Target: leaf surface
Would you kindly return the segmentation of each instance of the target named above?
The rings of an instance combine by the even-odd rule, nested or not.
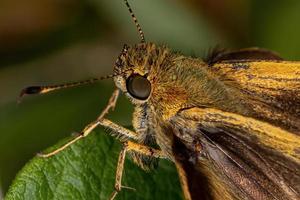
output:
[[[37,199],[109,199],[110,195],[114,189],[114,180],[117,163],[118,154],[121,146],[120,143],[109,136],[102,130],[92,133],[87,137],[78,141],[70,147],[50,158],[44,158],[36,157],[29,161],[25,166],[18,174],[6,195],[6,200],[28,199],[32,200]],[[130,159],[126,159],[125,166],[125,170],[122,184],[136,189],[136,191],[124,189],[119,193],[116,199],[181,199],[181,191],[176,171],[173,165],[170,161],[161,161],[158,169],[152,171],[148,173],[137,167]],[[67,138],[48,150],[50,151],[64,144],[67,140]]]

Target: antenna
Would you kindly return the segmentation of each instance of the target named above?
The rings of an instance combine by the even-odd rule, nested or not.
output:
[[[58,90],[62,89],[75,87],[83,85],[92,84],[99,81],[116,77],[117,76],[121,75],[132,69],[127,69],[129,70],[125,70],[119,73],[115,73],[110,75],[104,76],[97,78],[93,78],[86,80],[74,82],[65,83],[63,84],[51,85],[35,86],[31,86],[24,88],[21,92],[19,96],[18,103],[20,103],[23,96],[25,95],[42,94]]]
[[[62,89],[80,86],[82,85],[91,84],[98,81],[112,78],[116,75],[109,75],[107,76],[100,77],[98,78],[94,78],[82,81],[68,83],[55,85],[37,86],[32,86],[24,88],[21,92],[19,98],[18,102],[20,103],[21,99],[24,95],[41,94],[42,94],[57,90]]]
[[[127,0],[124,0],[125,3],[131,16],[131,17],[133,20],[138,31],[141,38],[141,43],[145,43],[145,37],[141,27],[139,23],[138,22],[138,21],[131,8]]]

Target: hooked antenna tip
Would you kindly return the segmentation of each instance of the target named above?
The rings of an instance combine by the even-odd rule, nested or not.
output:
[[[22,90],[20,93],[18,101],[18,103],[21,103],[21,101],[23,97],[23,96],[33,94],[37,94],[41,93],[41,92],[43,88],[40,86],[29,86],[31,87],[27,87],[23,89]]]

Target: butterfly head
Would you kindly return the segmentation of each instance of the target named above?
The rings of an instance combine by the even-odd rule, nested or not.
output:
[[[117,87],[122,91],[131,99],[134,104],[143,103],[149,99],[153,90],[153,86],[155,81],[155,74],[159,66],[161,66],[168,53],[168,49],[164,47],[159,47],[152,43],[140,43],[133,46],[129,46],[125,45],[115,64],[114,73],[114,80]]]

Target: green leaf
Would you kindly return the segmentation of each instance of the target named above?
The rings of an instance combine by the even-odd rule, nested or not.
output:
[[[109,199],[110,195],[114,189],[114,181],[118,155],[121,146],[119,142],[106,134],[103,130],[98,132],[92,132],[89,136],[78,141],[63,151],[49,158],[44,158],[36,157],[26,164],[25,166],[18,174],[6,195],[6,200],[28,199],[32,200],[37,199],[74,199],[78,200],[83,199]],[[181,191],[176,170],[171,162],[161,160],[158,170],[154,170],[148,173],[139,168],[128,158],[125,163],[125,172],[124,170],[122,185],[133,187],[136,191],[124,189],[119,193],[116,199],[181,199]],[[64,144],[68,140],[64,140],[48,150],[50,151]]]

